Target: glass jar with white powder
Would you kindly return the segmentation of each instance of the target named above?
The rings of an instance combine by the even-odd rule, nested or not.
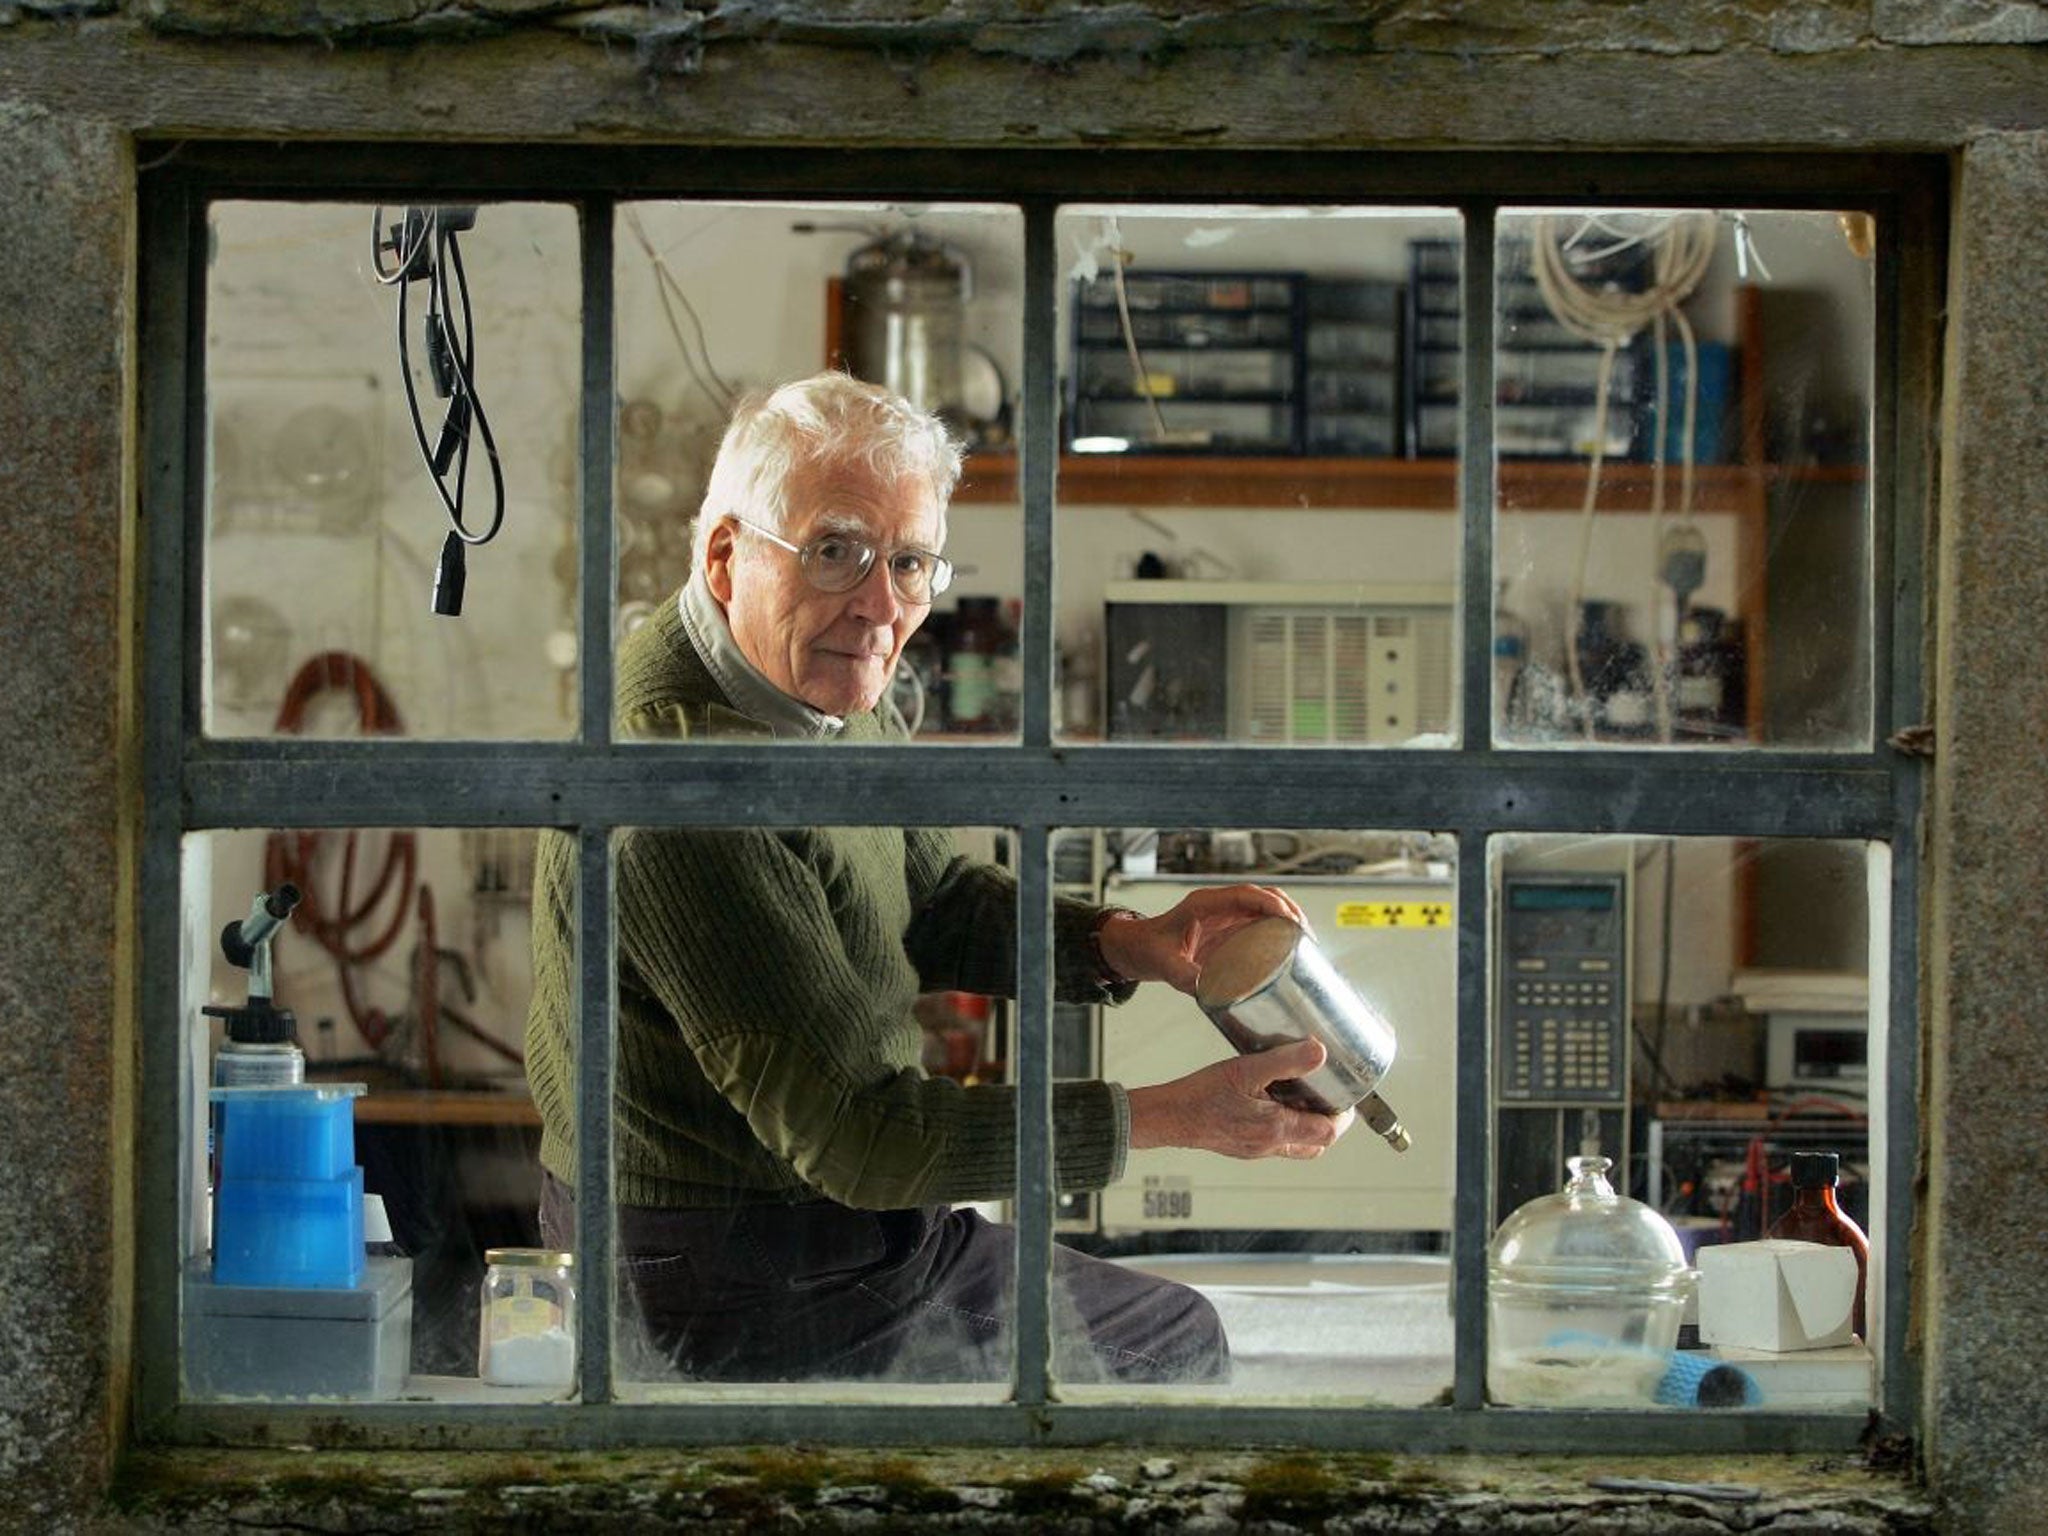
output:
[[[484,1382],[501,1386],[573,1387],[575,1379],[576,1327],[573,1255],[565,1250],[495,1248],[485,1251],[486,1271],[482,1284],[479,1347],[479,1375]]]

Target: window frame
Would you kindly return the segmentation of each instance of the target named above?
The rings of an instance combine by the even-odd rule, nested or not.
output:
[[[1720,1415],[1489,1407],[1484,1398],[1491,1063],[1488,838],[1501,833],[1555,832],[1865,839],[1891,847],[1887,1052],[1881,1420],[1911,1434],[1921,1395],[1907,1324],[1915,1306],[1911,1198],[1924,1144],[1919,1107],[1922,762],[1885,745],[1894,731],[1923,719],[1945,166],[1934,157],[1856,155],[858,150],[190,143],[141,149],[139,285],[141,782],[136,1435],[155,1442],[477,1446],[719,1443],[784,1437],[854,1444],[1075,1444],[1114,1440],[1411,1450],[1845,1450],[1861,1438],[1869,1415],[1764,1410]],[[790,1399],[622,1404],[612,1395],[610,1273],[612,829],[626,825],[988,824],[991,805],[1010,807],[1020,882],[1019,1099],[1017,1368],[1010,1401],[951,1405]],[[1051,1242],[1050,834],[1056,829],[1161,823],[1411,828],[1455,833],[1460,853],[1453,1386],[1447,1406],[1398,1409],[1059,1401],[1048,1371]],[[580,1402],[546,1405],[180,1403],[177,1294],[181,959],[209,924],[184,910],[186,833],[277,825],[563,827],[579,835],[581,916]],[[835,749],[828,778],[813,755],[744,744],[620,745],[610,733],[615,346],[610,326],[616,206],[656,197],[1009,202],[1024,218],[1022,722],[1015,744]],[[1051,737],[1054,478],[1058,446],[1056,211],[1067,203],[1451,206],[1465,221],[1459,745],[1426,751],[1060,744]],[[1872,746],[1854,751],[1499,749],[1490,732],[1492,581],[1494,233],[1498,209],[1538,204],[1866,209],[1878,218],[1871,522]],[[568,742],[209,740],[200,708],[205,498],[205,274],[210,200],[546,202],[578,208],[582,295],[579,736]]]

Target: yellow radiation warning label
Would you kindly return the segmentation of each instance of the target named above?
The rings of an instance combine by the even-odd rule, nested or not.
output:
[[[1455,907],[1448,902],[1410,901],[1341,902],[1336,909],[1336,924],[1340,929],[1361,928],[1446,928],[1455,925]]]

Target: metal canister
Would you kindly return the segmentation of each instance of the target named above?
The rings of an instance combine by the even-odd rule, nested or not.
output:
[[[1319,1039],[1326,1051],[1326,1062],[1312,1074],[1270,1084],[1269,1096],[1296,1107],[1333,1115],[1355,1106],[1369,1125],[1399,1152],[1410,1144],[1408,1134],[1375,1089],[1394,1064],[1396,1033],[1378,1009],[1356,991],[1307,932],[1286,918],[1267,918],[1247,925],[1230,935],[1204,963],[1197,986],[1197,1001],[1210,1019],[1240,1053],[1263,1051],[1307,1038]]]
[[[956,420],[963,418],[962,359],[964,307],[971,294],[971,270],[965,257],[954,247],[912,228],[877,238],[850,255],[844,280],[847,324],[846,349],[848,367],[855,376],[883,386],[920,408]]]

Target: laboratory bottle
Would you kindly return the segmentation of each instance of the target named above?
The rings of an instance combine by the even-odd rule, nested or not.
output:
[[[991,662],[992,704],[992,723],[998,729],[1007,732],[1017,729],[1021,716],[1022,666],[1020,645],[1022,604],[1020,599],[1007,599],[1001,605],[995,652]]]
[[[1865,1338],[1865,1303],[1869,1248],[1865,1232],[1839,1208],[1836,1193],[1839,1177],[1838,1153],[1793,1153],[1790,1172],[1794,1195],[1792,1205],[1770,1226],[1766,1237],[1850,1248],[1855,1257],[1858,1277],[1851,1328],[1859,1339]]]
[[[1621,641],[1605,674],[1611,685],[1601,698],[1600,722],[1614,735],[1633,738],[1651,736],[1655,726],[1652,672],[1647,649],[1638,642]]]
[[[949,726],[956,730],[974,731],[992,729],[996,707],[995,670],[1000,643],[1000,609],[995,597],[962,597],[958,602],[946,663]]]
[[[1673,703],[1680,722],[1704,734],[1712,734],[1723,723],[1725,691],[1720,645],[1721,611],[1700,607],[1689,611],[1680,624]]]
[[[1082,629],[1075,635],[1073,646],[1064,653],[1065,664],[1062,673],[1062,704],[1061,727],[1065,733],[1076,736],[1090,736],[1097,732],[1101,641],[1093,629]]]

